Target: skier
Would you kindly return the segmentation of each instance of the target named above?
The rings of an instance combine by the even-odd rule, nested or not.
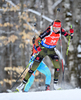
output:
[[[51,73],[49,69],[46,64],[42,61],[39,65],[37,69],[38,71],[42,73],[46,76],[45,85],[45,89],[46,91],[50,90],[50,86],[51,78]],[[34,72],[29,79],[24,88],[24,92],[28,92],[30,88],[33,83],[35,76],[36,71],[34,71]],[[20,88],[17,87],[16,89],[19,91]]]
[[[74,29],[70,29],[70,33],[72,34],[67,33],[61,26],[61,21],[57,19],[58,20],[53,21],[53,23],[41,34],[39,36],[35,41],[35,45],[36,49],[39,53],[36,57],[32,66],[32,67],[28,72],[22,82],[22,85],[20,89],[23,89],[25,84],[29,81],[28,80],[32,74],[33,72],[34,74],[34,72],[37,68],[45,56],[49,56],[49,57],[51,60],[53,64],[55,70],[54,75],[54,89],[56,90],[61,88],[61,86],[60,88],[58,84],[59,70],[60,72],[59,58],[57,54],[55,53],[55,49],[58,41],[60,37],[60,34],[66,36],[64,37],[71,36],[71,40],[73,37]]]
[[[45,80],[45,89],[47,91],[47,90],[50,90],[50,82],[51,82],[51,73],[48,67],[47,66],[43,61],[39,65],[37,69],[39,72],[43,73],[46,76],[46,80]],[[37,50],[35,50],[35,45],[34,42],[35,42],[35,37],[34,37],[32,42],[33,42],[32,54],[31,55],[32,55],[31,59],[30,60],[29,62],[30,64],[28,69],[30,70],[32,67],[35,58],[34,57],[37,52]],[[36,73],[36,71],[34,71],[34,73],[31,76],[25,86],[25,85],[24,90],[23,90],[24,92],[28,92],[32,84],[32,85],[35,77],[35,73]],[[22,88],[21,86],[23,86],[21,83],[16,89],[17,91],[21,91],[21,88]],[[33,59],[33,61],[32,60]],[[30,62],[31,62],[31,63]],[[21,88],[20,87],[21,87]]]

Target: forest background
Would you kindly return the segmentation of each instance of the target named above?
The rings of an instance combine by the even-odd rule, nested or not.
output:
[[[74,36],[70,43],[69,48],[69,50],[67,62],[67,67],[65,68],[64,81],[66,85],[66,87],[69,86],[69,88],[81,88],[81,0],[35,0],[0,0],[0,92],[3,92],[7,90],[5,89],[11,88],[17,79],[24,69],[28,64],[31,57],[32,42],[32,38],[35,36],[38,37],[38,35],[46,29],[51,23],[51,21],[57,19],[57,18],[61,20],[62,24],[62,27],[65,28],[66,31],[69,32],[70,26],[71,25],[73,26],[74,30]],[[45,76],[39,72],[37,70],[35,79],[30,91],[33,91],[44,90],[45,86]],[[44,61],[49,68],[51,72],[52,76],[51,85],[51,90],[53,86],[53,77],[54,71],[53,66],[49,58],[47,57],[46,56]],[[68,47],[68,40],[66,40],[63,36],[62,38],[62,45],[63,55],[64,59],[65,59],[67,47]],[[62,67],[60,71],[59,84],[63,83],[62,82]],[[27,71],[27,69],[25,72],[19,80],[16,85],[16,86],[21,82]],[[60,42],[58,42],[57,47],[57,48],[60,52]],[[60,8],[60,13],[57,12],[57,8]],[[43,17],[46,16],[49,20],[49,21]],[[37,14],[35,13],[34,12],[34,11],[38,12]],[[33,25],[37,24],[36,27]],[[61,65],[61,60],[60,62],[60,67]]]

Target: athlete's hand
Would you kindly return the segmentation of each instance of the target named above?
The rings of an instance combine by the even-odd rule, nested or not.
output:
[[[74,28],[73,30],[72,26],[71,24],[70,32],[71,40],[73,38]]]
[[[70,33],[74,33],[74,29],[71,29],[70,27]]]
[[[42,50],[41,47],[38,46],[36,47],[38,52],[40,52]]]

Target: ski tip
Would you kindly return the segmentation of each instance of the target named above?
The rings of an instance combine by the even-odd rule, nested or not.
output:
[[[8,89],[6,90],[8,93],[12,93],[12,90]]]
[[[17,90],[13,90],[7,89],[7,91],[6,89],[7,93],[17,93],[22,92],[24,91],[20,91],[16,89]]]

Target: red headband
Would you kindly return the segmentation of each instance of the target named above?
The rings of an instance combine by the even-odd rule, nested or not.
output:
[[[54,22],[53,25],[53,27],[61,27],[61,22]]]

